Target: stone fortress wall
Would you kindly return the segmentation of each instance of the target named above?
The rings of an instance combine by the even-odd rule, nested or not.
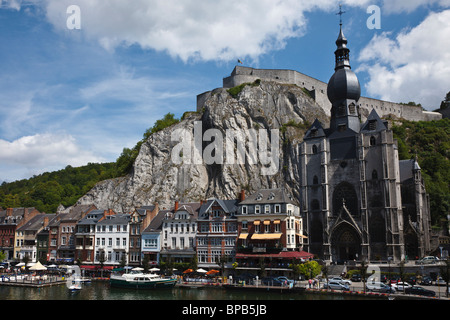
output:
[[[248,67],[236,66],[230,76],[223,79],[223,88],[231,88],[244,83],[251,83],[258,79],[269,81],[273,81],[285,84],[295,84],[308,90],[312,98],[325,109],[326,113],[330,116],[331,105],[327,95],[327,84],[321,81],[294,70],[272,69],[256,69]],[[442,114],[435,112],[425,111],[419,106],[412,106],[364,97],[360,97],[358,104],[360,108],[361,117],[361,121],[365,121],[371,110],[375,109],[381,118],[390,114],[394,115],[399,118],[414,121],[425,121],[438,120],[442,118]],[[211,95],[210,91],[197,96],[197,111],[201,111],[204,101]]]

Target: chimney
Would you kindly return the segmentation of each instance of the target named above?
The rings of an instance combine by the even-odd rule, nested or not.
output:
[[[44,228],[48,226],[49,222],[49,220],[48,216],[45,216],[43,222],[43,226]]]
[[[175,201],[175,205],[174,212],[176,212],[177,211],[179,206],[179,202],[177,201]]]
[[[6,216],[10,217],[11,215],[12,217],[13,209],[14,208],[7,208],[6,211]]]
[[[244,201],[245,199],[245,190],[241,190],[240,195],[240,202]]]

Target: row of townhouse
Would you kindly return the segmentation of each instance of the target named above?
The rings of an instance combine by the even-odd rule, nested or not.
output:
[[[112,210],[99,209],[92,205],[78,205],[67,210],[60,210],[55,214],[44,214],[33,211],[35,216],[15,226],[14,239],[10,238],[8,244],[15,243],[17,250],[8,256],[8,260],[21,260],[26,254],[34,261],[62,262],[67,263],[80,261],[84,265],[95,265],[116,266],[124,262],[130,265],[141,265],[145,258],[152,265],[158,265],[162,261],[170,258],[172,262],[189,262],[196,258],[199,267],[210,268],[217,268],[222,257],[226,257],[228,262],[237,260],[241,265],[252,265],[262,258],[275,259],[298,258],[302,257],[303,229],[299,208],[289,194],[282,188],[260,190],[247,197],[243,190],[237,199],[228,200],[213,198],[206,201],[182,203],[175,201],[173,208],[159,210],[158,204],[140,207],[129,213],[117,213]],[[0,212],[0,219],[4,216],[9,216]],[[0,226],[0,237],[3,230]]]

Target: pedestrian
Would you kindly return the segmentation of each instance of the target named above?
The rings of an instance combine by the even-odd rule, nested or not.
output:
[[[312,280],[310,278],[308,282],[309,282],[309,288],[311,288]]]

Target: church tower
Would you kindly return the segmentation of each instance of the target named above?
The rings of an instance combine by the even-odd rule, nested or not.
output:
[[[349,56],[350,51],[347,45],[348,42],[343,33],[342,28],[342,20],[340,26],[340,31],[336,42],[337,48],[335,52],[335,72],[328,82],[327,91],[328,98],[332,104],[331,113],[331,122],[330,129],[333,131],[344,132],[349,129],[355,132],[359,132],[360,123],[358,115],[357,104],[361,93],[360,84],[355,74],[351,69]],[[340,10],[340,14],[344,13]]]
[[[343,33],[341,20],[339,33],[336,43],[334,74],[330,78],[327,89],[328,98],[332,104],[330,125],[327,129],[316,119],[304,136],[303,142],[299,144],[300,199],[301,211],[304,223],[304,234],[308,237],[304,244],[305,251],[316,254],[326,261],[381,260],[386,261],[391,257],[396,262],[403,260],[406,255],[420,255],[427,252],[428,210],[418,210],[427,200],[425,192],[418,193],[413,183],[410,188],[405,188],[407,181],[414,181],[411,175],[416,172],[402,170],[403,167],[411,167],[407,162],[400,167],[396,142],[388,123],[380,118],[376,110],[372,110],[365,123],[360,123],[358,104],[361,92],[360,84],[350,65],[348,42]],[[405,253],[405,239],[402,194],[401,190],[405,190],[405,198],[411,189],[420,195],[413,198],[421,200],[409,203],[410,219]]]

